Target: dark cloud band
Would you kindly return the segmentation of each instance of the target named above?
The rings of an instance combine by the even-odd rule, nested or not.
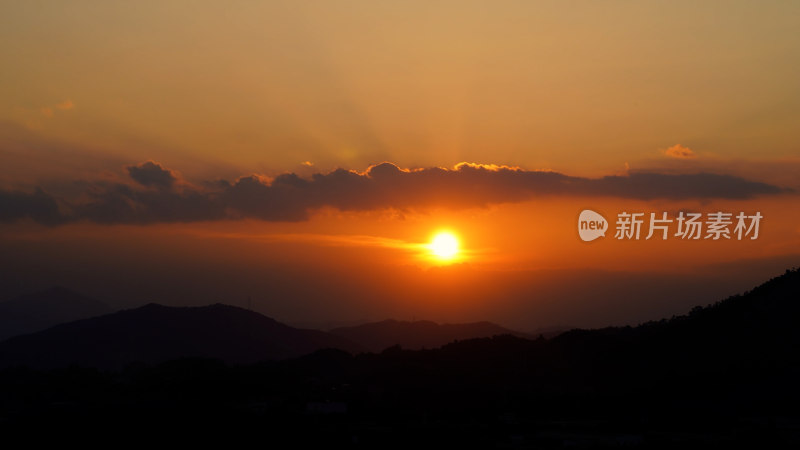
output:
[[[376,164],[363,173],[340,169],[327,173],[317,173],[306,179],[290,172],[269,180],[254,175],[242,177],[232,183],[224,181],[206,184],[201,188],[182,182],[176,173],[152,161],[126,167],[135,184],[113,183],[93,183],[81,201],[54,196],[39,190],[33,193],[0,191],[0,221],[7,222],[27,218],[47,225],[84,220],[99,223],[139,223],[182,222],[244,218],[255,218],[270,221],[303,221],[316,209],[328,206],[347,211],[356,211],[392,208],[406,209],[483,207],[493,204],[523,201],[544,196],[605,196],[633,199],[744,199],[756,196],[780,194],[790,190],[766,183],[747,180],[736,176],[705,173],[687,174],[636,173],[625,176],[611,176],[595,179],[569,176],[555,172],[461,163],[453,169],[433,168],[406,170],[389,163]]]

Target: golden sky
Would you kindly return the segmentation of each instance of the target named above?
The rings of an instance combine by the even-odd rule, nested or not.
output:
[[[105,2],[10,2],[0,18],[0,54],[4,55],[0,79],[1,119],[34,130],[38,135],[81,148],[91,160],[96,153],[134,163],[153,157],[193,175],[209,175],[209,167],[228,166],[230,173],[297,170],[305,160],[324,170],[342,167],[361,169],[386,159],[402,166],[452,165],[469,161],[598,174],[620,169],[678,143],[700,152],[732,158],[797,158],[797,129],[800,107],[800,5],[790,1],[657,2],[437,1],[382,2],[353,0],[349,1],[229,2],[181,1]]]

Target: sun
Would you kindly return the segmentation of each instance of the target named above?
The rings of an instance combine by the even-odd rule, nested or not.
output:
[[[452,260],[459,254],[459,240],[452,232],[442,231],[434,235],[428,247],[434,256],[442,260]]]

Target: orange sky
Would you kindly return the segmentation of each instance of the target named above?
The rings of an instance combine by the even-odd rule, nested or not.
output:
[[[423,316],[434,319],[477,320],[488,317],[527,328],[565,323],[592,325],[642,320],[680,312],[694,301],[714,301],[800,260],[800,135],[800,5],[789,2],[579,2],[568,7],[562,2],[373,2],[354,0],[343,2],[19,2],[5,7],[0,19],[0,236],[7,274],[0,278],[0,296],[58,282],[128,306],[148,300],[188,304],[258,297],[261,312],[298,323]],[[588,207],[613,220],[620,211],[763,213],[758,241],[617,241],[612,234],[590,244],[579,241],[576,230],[578,213]],[[439,229],[451,229],[461,240],[462,253],[450,266],[428,256],[426,244]],[[662,292],[642,305],[613,303],[632,282],[634,295],[647,296],[648,287]],[[702,289],[670,304],[669,277]],[[564,183],[550,183],[539,169],[561,174]],[[555,281],[579,284],[582,289],[557,291]],[[686,192],[675,194],[687,174],[694,176]],[[566,294],[583,299],[572,307]]]
[[[125,3],[86,1],[17,2],[6,7],[0,21],[0,49],[4,62],[0,80],[0,118],[70,148],[77,165],[108,167],[155,158],[192,176],[232,176],[251,171],[274,172],[297,169],[304,160],[323,170],[344,167],[360,169],[385,159],[405,166],[453,165],[461,161],[488,162],[600,175],[657,154],[658,150],[680,143],[697,151],[733,158],[796,158],[800,68],[799,5],[784,1],[654,2],[632,5],[628,2],[580,2],[568,8],[560,2],[387,2],[343,1],[235,2],[178,1]]]

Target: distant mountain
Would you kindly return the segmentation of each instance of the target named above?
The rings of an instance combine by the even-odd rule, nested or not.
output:
[[[514,335],[520,337],[533,337],[522,333],[512,331],[490,322],[481,322],[462,324],[439,324],[429,321],[408,321],[384,320],[384,321],[349,327],[341,327],[330,330],[329,333],[345,338],[362,346],[370,351],[379,352],[389,347],[397,345],[405,349],[437,348],[454,341],[502,335]]]
[[[36,367],[60,367],[74,364],[102,368],[118,368],[134,362],[155,363],[186,357],[199,357],[219,359],[229,363],[251,363],[263,360],[280,359],[300,356],[323,348],[335,348],[353,352],[359,351],[360,347],[341,337],[320,331],[293,328],[258,313],[236,307],[219,304],[202,307],[169,307],[156,304],[150,304],[142,307],[60,325],[34,334],[15,337],[0,343],[0,366],[25,365]]]
[[[43,291],[0,302],[0,340],[13,336],[30,333],[42,330],[58,324],[105,314],[112,312],[111,308],[99,301],[82,295],[62,287],[54,287]]]

